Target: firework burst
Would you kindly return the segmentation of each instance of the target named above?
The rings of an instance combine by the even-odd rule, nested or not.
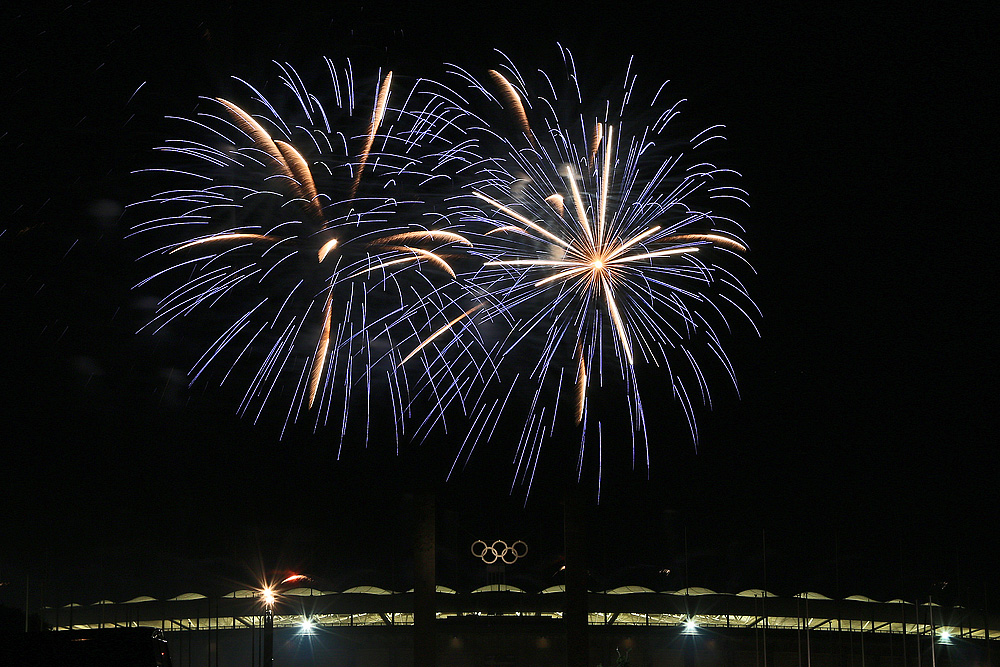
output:
[[[705,352],[720,363],[735,385],[735,374],[718,333],[733,312],[751,321],[755,308],[730,265],[747,267],[741,227],[723,212],[730,203],[745,204],[745,191],[730,185],[738,173],[689,156],[707,153],[706,145],[721,138],[718,125],[679,142],[674,131],[680,103],[661,108],[662,86],[639,116],[653,119],[647,124],[632,123],[636,77],[628,72],[618,98],[585,108],[571,54],[564,50],[566,95],[557,95],[553,79],[541,72],[539,93],[534,95],[513,64],[489,72],[485,81],[455,67],[459,82],[452,91],[465,133],[451,153],[468,185],[455,205],[467,227],[481,229],[472,251],[483,264],[464,278],[475,305],[450,324],[426,340],[444,353],[450,343],[475,328],[496,371],[479,376],[507,389],[488,393],[468,411],[475,419],[455,463],[466,462],[477,445],[494,438],[502,416],[513,402],[528,409],[514,455],[515,482],[531,486],[543,448],[569,416],[577,426],[579,447],[573,455],[578,479],[588,458],[595,461],[599,479],[603,459],[602,418],[627,413],[632,466],[650,464],[650,441],[640,388],[662,394],[665,385],[679,403],[696,443],[695,403],[710,403],[708,383],[696,356]],[[652,367],[648,387],[639,367]]]
[[[147,257],[165,262],[139,285],[172,279],[176,287],[164,296],[146,328],[156,332],[193,313],[216,330],[213,341],[190,370],[191,382],[214,375],[222,384],[233,376],[250,377],[238,411],[258,418],[269,402],[288,404],[285,427],[309,414],[314,427],[338,419],[343,441],[352,405],[363,403],[362,420],[367,438],[373,384],[386,388],[394,407],[397,441],[404,428],[408,389],[399,351],[414,347],[428,332],[451,320],[441,287],[453,281],[453,249],[468,245],[467,239],[450,228],[445,217],[431,213],[412,197],[439,176],[426,167],[423,146],[434,142],[425,130],[434,111],[415,107],[416,87],[403,91],[390,74],[380,75],[370,87],[357,88],[349,65],[341,71],[328,59],[324,99],[312,93],[296,70],[279,64],[280,93],[273,100],[243,80],[245,103],[216,98],[203,100],[195,118],[178,118],[193,138],[171,140],[159,149],[173,160],[165,167],[141,171],[178,184],[130,207],[143,217],[130,233],[156,242]]]

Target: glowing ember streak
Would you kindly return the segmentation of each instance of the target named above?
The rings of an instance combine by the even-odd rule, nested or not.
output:
[[[483,306],[483,304],[477,304],[436,331],[406,356],[399,364],[400,367],[424,348],[436,339],[453,328],[454,325],[473,314]]]
[[[171,253],[177,252],[194,246],[211,243],[235,240],[253,240],[257,241],[261,240],[272,241],[278,240],[274,237],[258,234],[238,233],[230,233],[226,234],[221,234],[192,241],[177,247],[169,251]]]
[[[412,252],[436,265],[447,273],[453,278],[455,278],[455,272],[447,262],[438,255],[432,252],[420,248],[410,247],[406,247],[406,250]]]
[[[388,243],[395,243],[418,239],[434,240],[448,242],[456,242],[470,247],[472,244],[467,238],[459,234],[452,232],[436,230],[430,230],[428,231],[415,231],[391,235],[379,238],[376,242],[381,244]]]
[[[296,170],[308,173],[308,169],[301,157],[292,147],[287,145],[284,152],[265,129],[252,117],[235,104],[220,98],[215,99],[225,106],[230,113],[239,128],[251,138],[258,147],[272,158],[276,167],[288,180],[297,196],[305,200],[314,207],[317,205],[314,198],[303,191],[303,182],[296,178]],[[290,167],[286,158],[286,153],[298,158],[298,163],[295,171]],[[311,184],[312,180],[310,175],[307,181]]]
[[[215,99],[227,108],[239,128],[250,137],[259,148],[264,151],[280,166],[287,176],[292,177],[288,169],[283,156],[275,144],[270,135],[258,122],[236,105],[221,98]]]
[[[530,127],[529,121],[520,97],[513,85],[502,75],[498,72],[494,70],[489,70],[488,73],[496,85],[501,89],[506,106],[510,111],[518,125],[520,130],[532,145],[538,147]]]
[[[305,200],[308,208],[316,217],[321,217],[322,213],[312,175],[308,165],[299,152],[291,144],[275,139],[275,144],[284,158],[286,166],[293,176],[298,190]]]
[[[684,234],[669,237],[664,240],[680,242],[706,241],[732,249],[741,252],[747,252],[747,247],[737,241],[727,237],[716,234]]]
[[[556,213],[559,218],[564,218],[564,207],[565,209],[564,198],[557,193],[545,198],[545,201],[550,204],[550,205]]]
[[[350,276],[350,278],[372,273],[390,266],[411,262],[415,262],[421,259],[425,259],[434,264],[446,272],[453,278],[455,277],[454,271],[451,267],[444,259],[432,252],[423,249],[405,246],[402,246],[397,249],[412,253],[416,256],[395,259],[388,261],[381,261],[376,265],[360,271]]]
[[[333,250],[338,244],[338,239],[331,239],[323,244],[318,251],[318,260],[321,264],[332,249]]]
[[[356,174],[351,189],[351,198],[355,197],[361,180],[362,174],[366,164],[378,130],[384,117],[392,75],[390,71],[386,76],[380,88],[373,112],[364,146],[359,157]]]
[[[419,257],[413,256],[415,257],[407,257],[386,261],[381,261],[376,265],[366,268],[347,277],[349,278],[353,278],[374,273],[375,272],[388,267],[396,265],[415,262],[419,260]]]
[[[602,140],[603,134],[603,125],[600,123],[596,123],[592,132],[589,153],[589,164],[592,168],[596,159],[597,152]]]
[[[577,403],[575,420],[578,425],[582,422],[586,404],[587,370],[582,342],[578,342],[577,350],[578,368],[576,381],[577,395]]]
[[[324,323],[322,332],[318,340],[311,373],[310,377],[308,407],[312,409],[322,376],[329,348],[332,308],[332,288],[328,294],[324,311]]]

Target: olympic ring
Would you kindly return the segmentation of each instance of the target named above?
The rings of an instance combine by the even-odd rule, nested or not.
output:
[[[518,540],[509,545],[504,540],[497,540],[488,546],[484,540],[476,540],[471,547],[471,554],[487,564],[494,564],[499,560],[503,563],[509,565],[526,556],[528,552],[528,546],[524,541]]]

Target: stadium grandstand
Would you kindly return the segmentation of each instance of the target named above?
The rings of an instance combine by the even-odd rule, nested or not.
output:
[[[783,598],[758,588],[729,594],[696,587],[660,592],[641,586],[624,586],[587,594],[591,664],[609,665],[625,659],[633,667],[652,665],[810,666],[869,665],[887,666],[990,665],[1000,652],[1000,617],[983,611],[941,606],[930,600],[874,600],[859,594],[836,600],[811,591]],[[147,626],[162,629],[170,644],[174,665],[181,667],[227,667],[231,665],[267,665],[265,647],[273,647],[275,666],[330,665],[377,667],[412,663],[414,593],[361,585],[338,592],[308,587],[289,588],[272,597],[267,591],[244,589],[215,597],[189,592],[165,600],[142,596],[119,602],[108,600],[43,608],[43,621],[54,630]],[[508,584],[493,584],[462,592],[441,585],[436,588],[435,638],[439,665],[497,667],[563,665],[565,590],[562,585],[531,592]]]

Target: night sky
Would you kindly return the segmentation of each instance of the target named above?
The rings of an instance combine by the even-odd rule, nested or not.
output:
[[[515,10],[502,3],[481,10],[330,3],[293,14],[252,2],[196,13],[95,2],[48,10],[3,9],[1,150],[6,170],[0,197],[0,340],[4,352],[0,481],[0,605],[22,608],[29,580],[33,605],[231,590],[253,582],[255,570],[290,568],[311,572],[323,588],[371,583],[408,589],[407,494],[428,485],[438,492],[441,584],[472,587],[481,583],[466,550],[474,539],[525,539],[533,559],[508,579],[534,590],[559,582],[560,498],[556,483],[511,496],[506,458],[487,452],[455,480],[442,482],[453,452],[444,445],[347,447],[338,462],[331,432],[298,433],[279,442],[275,423],[253,424],[236,416],[237,394],[184,379],[198,340],[165,341],[136,331],[147,318],[150,295],[130,288],[144,277],[134,258],[150,249],[122,238],[130,221],[121,207],[147,194],[129,173],[154,162],[151,150],[172,132],[163,116],[190,114],[199,96],[224,95],[234,74],[256,83],[274,77],[273,58],[305,69],[350,56],[357,72],[387,67],[409,76],[439,76],[446,61],[480,72],[498,63],[497,47],[525,69],[557,69],[557,41],[573,50],[582,76],[617,83],[629,58],[647,86],[668,79],[693,123],[726,125],[725,161],[741,170],[752,208],[742,216],[757,276],[747,282],[764,316],[726,343],[740,382],[740,396],[719,381],[712,410],[700,410],[697,452],[665,395],[651,471],[615,475],[592,512],[591,586],[639,583],[663,591],[698,585],[724,592],[763,587],[785,596],[810,589],[831,596],[918,599],[931,595],[975,606],[1000,604],[995,563],[998,463],[990,415],[996,414],[995,353],[996,158],[987,145],[996,134],[987,94],[996,15],[952,14],[946,10],[807,7],[721,9],[665,3],[654,11],[619,2],[593,13],[553,3]]]

